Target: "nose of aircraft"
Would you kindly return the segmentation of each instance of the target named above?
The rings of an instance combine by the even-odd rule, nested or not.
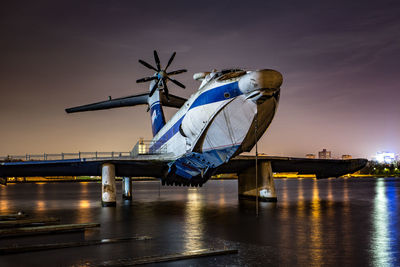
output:
[[[250,72],[243,76],[239,81],[239,87],[241,91],[245,94],[257,90],[269,90],[274,91],[280,88],[283,80],[282,74],[277,71],[269,69],[259,70]]]

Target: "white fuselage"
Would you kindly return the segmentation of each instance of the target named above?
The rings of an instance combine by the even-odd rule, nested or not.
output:
[[[152,150],[161,152],[172,159],[176,159],[190,152],[204,152],[229,148],[236,148],[235,154],[250,150],[265,131],[271,122],[276,110],[279,98],[279,87],[282,81],[280,74],[276,71],[266,70],[247,72],[239,70],[223,74],[219,73],[211,73],[206,76],[197,92],[193,94],[181,108],[154,137]],[[257,115],[257,138],[254,134],[255,120]],[[276,82],[277,76],[280,81]]]

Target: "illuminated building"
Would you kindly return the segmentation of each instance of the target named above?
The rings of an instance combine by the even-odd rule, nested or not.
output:
[[[395,155],[394,153],[382,151],[383,152],[377,152],[375,157],[374,157],[376,161],[380,163],[384,163],[389,164],[394,162],[395,160]]]
[[[323,151],[318,152],[318,158],[321,159],[331,159],[331,151],[327,151],[326,149],[321,150]]]
[[[342,155],[342,160],[345,160],[352,159],[352,156],[350,155],[344,154],[346,155]]]
[[[316,157],[316,155],[314,154],[306,154],[306,158],[313,159],[317,158]]]

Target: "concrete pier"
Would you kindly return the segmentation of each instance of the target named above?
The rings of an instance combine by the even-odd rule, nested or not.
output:
[[[238,193],[240,198],[246,198],[255,199],[258,193],[259,200],[267,202],[276,202],[277,198],[273,176],[272,169],[270,161],[259,161],[257,168],[258,176],[256,189],[256,171],[255,164],[242,172],[238,174]]]
[[[110,163],[106,163],[102,165],[102,206],[105,207],[112,206],[116,206],[116,196],[115,175],[115,166]]]
[[[131,178],[129,177],[123,177],[122,180],[122,199],[125,200],[132,200],[132,185]]]

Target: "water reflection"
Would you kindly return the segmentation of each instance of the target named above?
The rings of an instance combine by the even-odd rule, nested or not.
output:
[[[44,182],[39,182],[34,185],[37,187],[37,194],[36,207],[36,211],[41,212],[47,211],[46,210],[46,205],[45,198],[44,185],[46,185],[46,183]]]
[[[223,192],[221,192],[219,196],[219,202],[218,200],[220,207],[225,207],[226,202],[225,199],[225,193]]]
[[[318,182],[315,178],[313,181],[312,197],[311,206],[311,247],[312,245],[311,254],[311,266],[320,266],[322,263],[322,256],[321,251],[322,243],[321,220],[321,204],[319,196]]]
[[[283,182],[282,190],[281,194],[282,196],[279,200],[279,204],[282,208],[280,211],[280,215],[282,219],[287,219],[289,216],[289,203],[288,192],[287,179],[284,179]]]
[[[332,178],[329,178],[328,181],[328,186],[327,201],[328,206],[330,206],[330,208],[333,204],[333,199],[332,184]]]
[[[85,223],[89,221],[90,221],[91,217],[89,208],[93,207],[96,204],[91,204],[91,201],[87,198],[89,198],[88,193],[88,189],[89,183],[87,182],[80,182],[80,190],[79,195],[80,193],[79,199],[80,199],[78,203],[78,222],[81,223]]]
[[[96,239],[100,237],[117,237],[139,235],[149,235],[155,239],[148,242],[135,242],[115,246],[90,248],[98,255],[107,250],[110,256],[115,257],[120,252],[121,257],[134,253],[141,255],[154,255],[214,247],[221,241],[228,241],[238,245],[240,250],[237,256],[224,256],[203,265],[260,265],[267,263],[273,266],[343,265],[348,266],[389,265],[399,265],[399,191],[400,179],[370,179],[333,179],[316,181],[311,179],[277,179],[278,199],[277,208],[266,208],[260,203],[260,216],[256,219],[254,215],[255,206],[253,201],[248,201],[243,204],[237,200],[237,181],[210,181],[208,185],[199,190],[192,188],[166,188],[161,199],[157,199],[158,183],[150,182],[138,182],[135,189],[137,193],[131,206],[122,205],[119,198],[116,208],[100,208],[100,184],[77,183],[37,185],[33,184],[23,184],[16,186],[0,187],[0,211],[13,208],[12,212],[22,210],[29,214],[36,214],[58,217],[65,223],[100,222],[101,228],[85,232],[85,239]],[[76,249],[74,253],[67,255],[78,259],[82,257],[82,249]],[[53,254],[52,265],[56,262],[62,253]]]
[[[279,207],[278,214],[280,218],[280,231],[279,229],[280,235],[279,233],[280,241],[279,241],[281,248],[282,246],[282,251],[285,251],[285,248],[289,247],[291,244],[291,238],[293,237],[293,233],[291,229],[289,201],[288,194],[288,188],[287,183],[288,183],[287,179],[283,179],[282,182],[282,186],[281,193],[282,197],[279,198],[279,202],[278,203]],[[283,253],[284,254],[280,257],[285,257],[287,256]]]
[[[297,195],[298,193],[297,210],[297,216],[302,217],[306,216],[305,215],[305,205],[304,196],[303,183],[303,179],[300,179],[298,182],[298,190]]]
[[[81,209],[85,209],[90,208],[91,204],[90,206],[90,201],[88,200],[80,200],[79,204],[79,208]]]
[[[8,211],[9,209],[9,205],[6,188],[5,186],[0,186],[0,212],[4,213]]]
[[[42,212],[46,210],[46,202],[42,200],[38,200],[36,203],[36,210]]]
[[[85,197],[88,193],[88,186],[89,182],[80,182],[81,191],[81,195],[85,195]]]
[[[388,198],[386,192],[386,184],[383,178],[379,178],[376,183],[375,190],[375,194],[373,212],[373,233],[371,247],[372,251],[372,255],[374,266],[388,266],[393,263],[395,259],[395,255],[391,252],[391,234],[397,234],[395,233],[391,233],[389,226],[390,226],[389,209],[389,203]],[[394,203],[397,201],[393,201]]]
[[[327,214],[329,219],[334,219],[334,215],[335,211],[334,206],[334,201],[332,189],[332,180],[330,177],[328,180],[328,190],[326,199],[327,209]]]
[[[4,213],[7,212],[8,212],[9,208],[9,203],[6,199],[2,199],[3,196],[1,196],[0,201],[0,212]]]
[[[200,194],[197,189],[192,189],[188,189],[187,201],[185,212],[184,237],[184,246],[185,250],[193,250],[200,249],[204,247],[202,240],[204,227],[203,224],[202,213],[201,211],[203,202]]]
[[[297,255],[298,260],[301,262],[304,260],[308,260],[308,255],[304,255],[303,247],[307,244],[309,243],[307,239],[308,231],[308,224],[297,224],[295,235],[296,239]],[[296,202],[297,206],[296,213],[295,217],[300,221],[302,221],[306,216],[305,200],[304,195],[304,190],[303,185],[304,181],[305,180],[301,179],[297,181],[297,200]]]
[[[343,205],[342,214],[342,224],[343,229],[342,231],[343,241],[344,255],[349,258],[352,254],[353,250],[352,233],[351,234],[352,228],[352,224],[351,211],[349,193],[349,187],[348,180],[344,178],[343,183],[343,197],[342,201]]]

